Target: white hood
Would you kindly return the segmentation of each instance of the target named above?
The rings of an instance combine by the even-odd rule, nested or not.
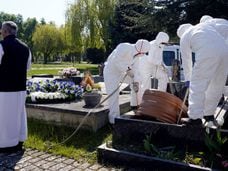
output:
[[[159,45],[163,42],[167,43],[169,41],[169,37],[167,33],[163,32],[159,32],[156,37],[155,42],[158,46]]]
[[[208,15],[203,15],[200,20],[200,23],[203,23],[208,21],[214,18]]]
[[[150,43],[146,40],[144,39],[140,39],[136,42],[135,47],[136,51],[139,53],[147,53],[150,49]]]
[[[178,27],[177,32],[178,37],[181,38],[185,32],[186,31],[192,27],[193,27],[191,24],[187,23],[188,24],[183,24]]]

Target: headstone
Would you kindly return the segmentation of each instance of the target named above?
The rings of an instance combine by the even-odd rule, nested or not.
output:
[[[55,77],[51,74],[34,74],[36,75],[32,75],[32,78],[38,77],[41,78],[51,78]]]

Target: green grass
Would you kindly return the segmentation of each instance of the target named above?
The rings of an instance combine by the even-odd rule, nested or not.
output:
[[[25,148],[32,148],[51,153],[61,155],[79,160],[87,161],[94,164],[97,160],[97,155],[96,148],[103,143],[111,140],[112,136],[111,135],[111,130],[109,126],[102,128],[95,133],[91,131],[80,129],[78,133],[75,135],[68,141],[64,144],[58,144],[71,135],[75,129],[70,127],[62,126],[57,126],[45,123],[44,121],[35,120],[30,118],[28,121],[28,138],[25,142]],[[50,146],[54,146],[49,149]]]
[[[98,65],[96,64],[78,63],[77,63],[73,65],[72,63],[68,63],[62,62],[64,63],[50,64],[32,64],[32,68],[31,69],[28,73],[28,77],[31,77],[32,75],[41,74],[47,74],[58,75],[58,71],[59,71],[64,68],[70,67],[74,67],[81,71],[82,72],[86,70],[91,70],[89,71],[93,74],[98,74]]]

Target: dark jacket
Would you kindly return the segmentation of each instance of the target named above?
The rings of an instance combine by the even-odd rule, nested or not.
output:
[[[26,86],[27,68],[27,64],[29,56],[29,49],[26,44],[25,44],[18,39],[13,35],[10,35],[6,37],[1,41],[0,42],[3,48],[4,52],[0,66],[0,92],[7,92],[22,91],[26,90]]]

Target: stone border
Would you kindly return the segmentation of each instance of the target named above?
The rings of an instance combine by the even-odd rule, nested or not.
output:
[[[98,147],[97,151],[98,159],[98,163],[103,164],[110,164],[114,166],[118,166],[131,167],[139,169],[163,170],[167,170],[184,171],[182,170],[189,171],[211,171],[212,169],[204,167],[201,167],[197,165],[183,163],[169,160],[161,159],[156,157],[152,157],[140,154],[138,154],[122,150],[118,150],[111,148],[107,147],[106,144],[103,144]]]
[[[72,127],[77,127],[84,117],[90,110],[92,108],[86,108],[84,107],[85,105],[83,100],[79,101],[71,102],[67,103],[49,104],[26,104],[26,107],[28,118],[32,118],[48,122],[49,123],[57,125],[64,125]],[[108,112],[109,110],[107,100],[102,106],[97,108],[93,110],[82,126],[83,129],[87,129],[91,130],[95,132],[100,128],[107,124],[108,122]],[[124,113],[130,110],[130,96],[128,95],[121,95],[120,100],[120,107],[121,113]],[[103,100],[106,96],[104,94],[102,98]]]

